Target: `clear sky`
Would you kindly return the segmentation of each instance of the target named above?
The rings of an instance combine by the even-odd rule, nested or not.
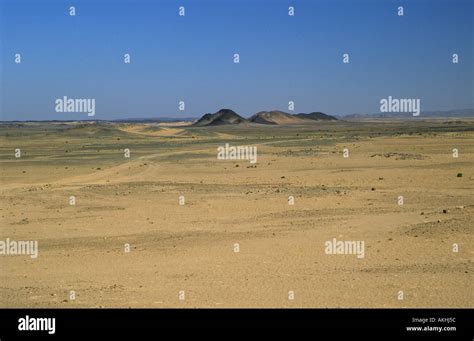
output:
[[[472,108],[474,93],[473,36],[474,0],[312,0],[223,0],[161,1],[141,0],[127,1],[85,0],[55,1],[25,0],[0,0],[1,69],[0,104],[1,120],[88,119],[85,113],[55,113],[55,99],[64,97],[96,99],[96,119],[143,117],[182,117],[197,116],[223,108],[229,108],[246,117],[259,111],[276,109],[288,111],[288,101],[295,101],[295,112],[321,111],[333,115],[380,112],[380,99],[390,96],[397,98],[420,98],[422,111]],[[125,64],[122,57],[126,53],[131,54],[131,64]],[[180,99],[186,103],[185,112],[177,110]],[[342,62],[343,53],[351,55],[349,65]],[[178,16],[178,6],[185,6],[185,17]],[[295,6],[295,17],[288,16],[288,6]],[[404,17],[397,16],[397,6],[404,6]],[[452,53],[459,54],[459,64],[452,64]],[[240,53],[240,64],[234,64],[233,53]],[[69,16],[69,6],[76,6],[76,16]],[[15,64],[15,53],[21,53],[21,64]]]

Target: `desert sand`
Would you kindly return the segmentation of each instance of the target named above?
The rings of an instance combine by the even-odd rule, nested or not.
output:
[[[474,120],[323,122],[308,126],[228,126],[212,127],[162,126],[151,124],[133,124],[29,123],[0,125],[1,239],[38,240],[39,256],[35,260],[27,255],[0,255],[0,306],[5,307],[441,307],[473,307],[474,147]],[[258,146],[258,162],[254,166],[247,161],[217,160],[216,148],[226,143]],[[325,242],[332,239],[365,241],[365,257],[325,254]],[[14,158],[15,148],[21,148],[22,158]],[[76,196],[76,205],[69,205],[69,196]],[[185,205],[178,205],[178,196],[185,196]],[[453,158],[452,148],[459,149],[459,158]],[[343,158],[343,148],[349,149],[349,158]],[[130,149],[130,158],[123,157],[125,148]],[[294,196],[294,205],[288,205],[288,196]],[[404,205],[398,205],[398,196],[404,196]],[[294,300],[289,299],[288,291],[294,291]],[[453,244],[458,244],[459,252],[453,252]],[[179,299],[180,290],[185,292],[184,300]],[[125,244],[130,244],[130,252],[125,252]]]

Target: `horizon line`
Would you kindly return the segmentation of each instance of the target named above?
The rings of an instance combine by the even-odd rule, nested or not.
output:
[[[8,120],[0,120],[0,122],[78,122],[82,121],[87,122],[99,121],[108,122],[133,121],[144,121],[149,120],[153,121],[178,122],[184,122],[197,120],[208,114],[215,114],[208,112],[197,116],[193,116],[173,117],[169,116],[131,117],[115,118],[103,119],[99,118],[69,119],[30,119]],[[319,111],[312,111],[308,113],[319,112],[331,116],[343,118],[346,117],[366,117],[379,118],[405,118],[411,113],[405,112],[389,112],[363,113],[341,114],[329,114]],[[444,113],[468,111],[473,111],[470,113],[463,114],[467,116],[474,116],[474,107],[472,108],[451,109],[445,110],[431,110],[421,111],[419,118],[423,113],[432,115],[437,113],[441,115]],[[269,112],[276,111],[283,112],[290,115],[295,115],[302,114],[305,112],[291,113],[277,109],[270,110],[261,110],[256,112],[248,117],[243,116],[242,117],[247,119],[256,114],[262,112]],[[231,110],[240,116],[240,115],[232,109],[226,108],[221,108],[214,113],[216,113],[222,110]]]

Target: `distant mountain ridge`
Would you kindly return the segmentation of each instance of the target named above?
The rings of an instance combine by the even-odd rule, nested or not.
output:
[[[110,120],[111,122],[126,123],[152,123],[179,122],[188,121],[192,122],[196,120],[196,117],[179,117],[175,118],[169,117],[160,117],[158,118],[130,118],[118,119]]]
[[[212,126],[230,124],[243,124],[248,123],[272,125],[279,125],[300,124],[311,123],[311,121],[327,121],[338,120],[334,117],[320,112],[314,112],[307,114],[302,113],[294,115],[281,111],[276,110],[268,111],[262,111],[255,114],[248,119],[246,119],[239,115],[231,109],[222,109],[213,114],[208,113],[203,116],[192,125],[197,126]]]
[[[369,114],[365,113],[359,113],[341,116],[345,119],[357,119],[384,118],[446,118],[459,118],[474,117],[474,108],[469,109],[458,109],[439,111],[422,111],[419,115],[415,117],[410,113],[391,112],[383,113],[373,113]]]
[[[305,113],[301,113],[294,115],[297,117],[314,120],[338,120],[336,117],[322,113],[323,112],[312,112],[307,114]]]
[[[0,120],[0,122],[9,123],[34,122],[49,122],[53,123],[72,122],[88,122],[117,123],[157,123],[188,122],[194,122],[193,125],[201,126],[229,124],[252,123],[272,125],[285,124],[303,124],[312,121],[321,121],[348,120],[390,118],[397,119],[450,118],[474,118],[474,108],[469,108],[465,109],[458,109],[434,111],[422,111],[419,116],[413,117],[412,113],[357,113],[346,115],[335,115],[333,116],[318,112],[291,114],[281,111],[276,110],[268,111],[262,111],[255,114],[247,120],[230,109],[222,109],[213,114],[208,113],[199,118],[195,116],[187,117],[155,117],[108,119],[93,118],[61,120],[56,119],[46,120]]]

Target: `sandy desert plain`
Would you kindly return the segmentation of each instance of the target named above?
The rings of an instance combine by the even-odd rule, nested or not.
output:
[[[473,267],[474,187],[474,119],[322,122],[313,125],[278,126],[250,125],[203,127],[116,123],[5,123],[0,125],[1,240],[38,240],[39,258],[33,259],[27,255],[0,255],[0,307],[401,307],[474,307]],[[254,166],[247,161],[217,160],[217,147],[225,144],[258,146],[258,161]],[[325,242],[333,239],[365,241],[365,257],[325,254]],[[69,196],[76,196],[76,205],[69,205]],[[21,159],[14,156],[15,148],[21,148]],[[185,205],[178,205],[179,195],[185,196]],[[349,148],[349,158],[343,158],[343,148]],[[123,157],[125,148],[130,149],[131,158]],[[288,196],[295,196],[294,206],[288,204]],[[459,158],[453,158],[453,148],[459,149]],[[396,203],[399,196],[405,197],[403,206]],[[185,300],[179,300],[179,291],[185,291]],[[288,291],[294,291],[294,300],[289,300]],[[124,252],[125,243],[131,246],[130,252]],[[459,252],[453,252],[453,244],[458,244]],[[70,299],[70,291],[75,291],[76,299]],[[237,242],[241,252],[233,252]],[[403,291],[403,300],[399,300],[399,291]]]

